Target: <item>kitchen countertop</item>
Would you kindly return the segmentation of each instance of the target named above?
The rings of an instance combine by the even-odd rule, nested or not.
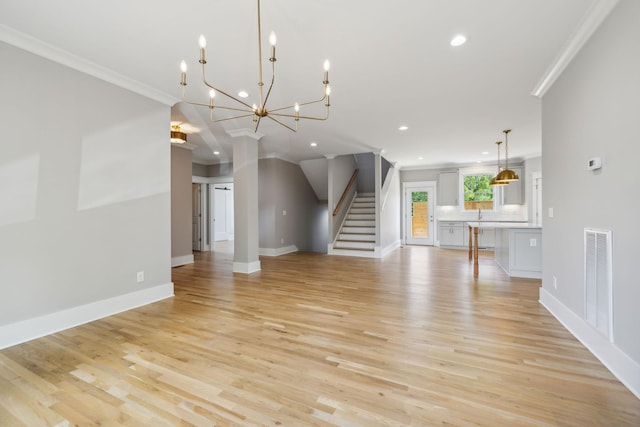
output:
[[[522,222],[495,222],[485,221],[487,222],[479,221],[465,221],[466,225],[471,227],[486,228],[502,228],[525,229],[540,229],[543,227],[539,224],[530,223]]]

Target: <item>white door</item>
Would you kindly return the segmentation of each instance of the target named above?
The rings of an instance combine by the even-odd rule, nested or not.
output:
[[[214,241],[218,241],[233,240],[233,191],[232,184],[215,184],[213,187],[213,219]]]
[[[404,196],[405,204],[405,239],[407,244],[424,245],[434,245],[434,230],[435,186],[431,185],[417,187],[405,187],[405,192]]]

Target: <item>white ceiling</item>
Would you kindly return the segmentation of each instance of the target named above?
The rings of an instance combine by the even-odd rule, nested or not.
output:
[[[496,161],[495,141],[502,139],[504,127],[513,129],[509,142],[510,158],[523,158],[540,155],[541,139],[540,99],[530,94],[598,0],[321,0],[262,0],[263,52],[267,56],[267,34],[273,29],[278,37],[275,87],[268,108],[319,98],[322,94],[322,64],[325,58],[331,59],[331,117],[325,122],[301,121],[296,134],[263,119],[259,131],[264,134],[260,144],[261,154],[297,161],[328,155],[383,150],[386,158],[402,167],[435,166]],[[257,88],[256,0],[116,0],[97,2],[82,0],[8,0],[0,2],[0,24],[122,75],[176,100],[180,98],[178,63],[184,58],[189,66],[188,96],[207,102],[206,91],[197,83],[198,35],[207,36],[207,79],[233,94],[242,88],[250,93],[249,104],[256,101]],[[172,109],[172,121],[187,121],[186,129],[199,130],[189,135],[189,142],[196,145],[194,160],[207,163],[232,160],[232,142],[225,130],[252,127],[250,118],[210,124],[208,109],[179,104]],[[449,45],[450,39],[459,32],[467,36],[467,44],[456,48]],[[410,127],[403,133],[396,128],[403,124]],[[270,78],[270,70],[265,68],[265,82]]]

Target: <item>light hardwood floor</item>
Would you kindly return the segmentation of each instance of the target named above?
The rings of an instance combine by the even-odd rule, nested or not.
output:
[[[232,274],[230,253],[196,253],[196,264],[173,269],[176,297],[0,351],[0,425],[128,425],[170,426],[255,425],[425,426],[438,425],[475,426],[640,426],[640,402],[537,302],[539,281],[509,279],[486,253],[481,256],[480,277],[474,281],[466,252],[424,247],[405,247],[380,260],[296,253],[274,258],[261,258],[263,271],[248,276]]]

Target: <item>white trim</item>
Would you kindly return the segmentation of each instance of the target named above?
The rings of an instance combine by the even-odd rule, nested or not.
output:
[[[36,38],[16,30],[3,24],[0,24],[0,40],[31,53],[50,60],[99,79],[123,88],[161,103],[170,106],[174,105],[179,99],[145,84],[93,62],[87,60],[60,48],[54,46]]]
[[[554,83],[572,61],[575,56],[598,28],[617,4],[619,0],[596,0],[583,17],[577,28],[545,72],[531,93],[531,95],[541,98]]]
[[[255,140],[257,142],[265,135],[258,132],[254,132],[253,130],[246,128],[237,129],[227,130],[226,133],[230,136],[234,138],[241,137],[248,137]]]
[[[192,183],[201,184],[233,184],[233,176],[225,177],[204,177],[193,175],[192,178]]]
[[[194,262],[194,258],[193,254],[188,255],[175,257],[172,257],[171,262],[171,267],[176,267],[188,264],[193,264]]]
[[[273,248],[259,248],[259,255],[264,256],[278,256],[299,251],[296,245],[285,246],[287,247]]]
[[[256,261],[247,263],[241,262],[233,262],[233,272],[236,273],[250,274],[261,270],[261,265],[260,261]]]
[[[634,395],[640,399],[640,364],[632,359],[614,344],[608,341],[606,337],[593,328],[583,319],[572,311],[550,293],[543,288],[540,288],[539,301],[561,324],[610,370],[612,374],[626,386]]]
[[[100,319],[174,296],[173,282],[113,297],[29,319],[6,325],[0,326],[0,349],[6,348],[15,345]]]

